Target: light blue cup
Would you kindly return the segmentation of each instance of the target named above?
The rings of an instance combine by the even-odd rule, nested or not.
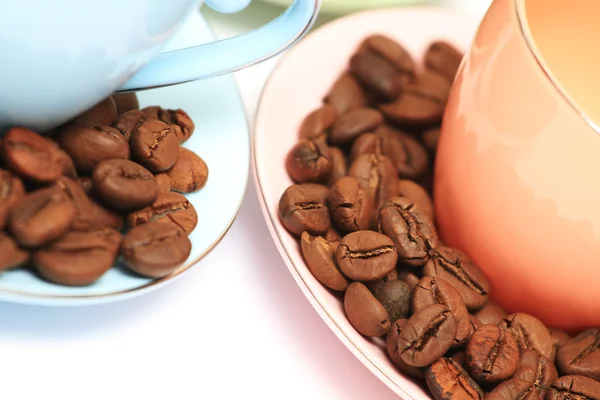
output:
[[[175,33],[189,13],[197,12],[203,0],[0,0],[0,53],[2,57],[0,68],[0,132],[11,126],[26,126],[38,131],[45,131],[61,124],[95,104],[113,92],[139,90],[181,83],[228,73],[267,59],[288,48],[308,31],[318,14],[321,0],[297,0],[280,16],[266,25],[247,34],[216,42],[158,55],[166,41]],[[206,0],[207,5],[219,12],[230,13],[243,9],[251,0]]]

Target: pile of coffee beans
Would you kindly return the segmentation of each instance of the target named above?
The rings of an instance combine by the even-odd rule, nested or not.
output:
[[[348,66],[324,97],[322,106],[307,115],[299,128],[298,141],[288,153],[285,164],[288,174],[295,183],[286,189],[280,199],[278,212],[283,225],[299,239],[306,265],[318,281],[339,295],[349,321],[356,330],[367,337],[386,337],[379,341],[400,371],[426,384],[434,399],[569,399],[600,399],[600,329],[589,329],[572,338],[567,333],[548,328],[534,316],[522,313],[507,314],[489,298],[490,287],[486,277],[466,255],[443,244],[437,234],[432,199],[432,174],[442,118],[450,88],[463,55],[449,43],[438,41],[431,43],[424,55],[424,67],[417,68],[411,55],[397,42],[380,34],[364,39],[349,61]]]
[[[191,243],[188,236],[197,225],[198,217],[194,208],[183,194],[197,191],[203,188],[208,178],[208,167],[197,154],[181,146],[194,133],[194,123],[184,111],[164,109],[157,106],[140,109],[134,93],[111,96],[59,128],[40,134],[23,127],[14,127],[0,138],[0,271],[21,267],[30,268],[50,282],[65,285],[79,286],[93,283],[112,267],[120,256],[131,271],[146,277],[159,278],[170,274],[187,259],[191,251]]]

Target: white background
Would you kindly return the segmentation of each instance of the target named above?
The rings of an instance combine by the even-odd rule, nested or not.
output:
[[[236,221],[220,245],[183,279],[155,293],[117,304],[72,309],[0,304],[0,398],[9,400],[32,399],[90,400],[151,399],[233,399],[237,398],[276,399],[392,399],[396,396],[373,376],[337,339],[321,320],[296,285],[279,255],[262,218],[253,182],[250,182],[244,203]],[[282,9],[255,2],[246,11],[232,16],[221,16],[211,12],[204,13],[220,39],[256,28],[278,14]],[[277,60],[275,59],[236,74],[249,119],[252,123],[260,91]],[[491,0],[436,1],[438,4],[482,16]]]

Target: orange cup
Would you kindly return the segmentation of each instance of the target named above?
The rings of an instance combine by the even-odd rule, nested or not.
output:
[[[536,316],[550,326],[572,331],[588,327],[600,327],[600,182],[595,173],[600,171],[600,138],[597,124],[600,120],[600,57],[596,45],[600,32],[600,0],[495,0],[483,20],[469,52],[463,61],[448,103],[436,160],[435,187],[435,202],[440,232],[446,243],[463,251],[477,263],[490,280],[493,299],[510,312],[525,312]]]

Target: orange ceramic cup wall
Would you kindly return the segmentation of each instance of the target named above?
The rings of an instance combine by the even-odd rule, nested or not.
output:
[[[600,32],[600,0],[496,0],[491,6],[461,67],[447,107],[436,163],[435,200],[440,232],[447,243],[464,251],[481,267],[491,281],[493,298],[509,312],[520,311],[536,315],[550,326],[573,330],[600,325],[600,137],[592,121],[600,122],[600,58],[597,43]]]

